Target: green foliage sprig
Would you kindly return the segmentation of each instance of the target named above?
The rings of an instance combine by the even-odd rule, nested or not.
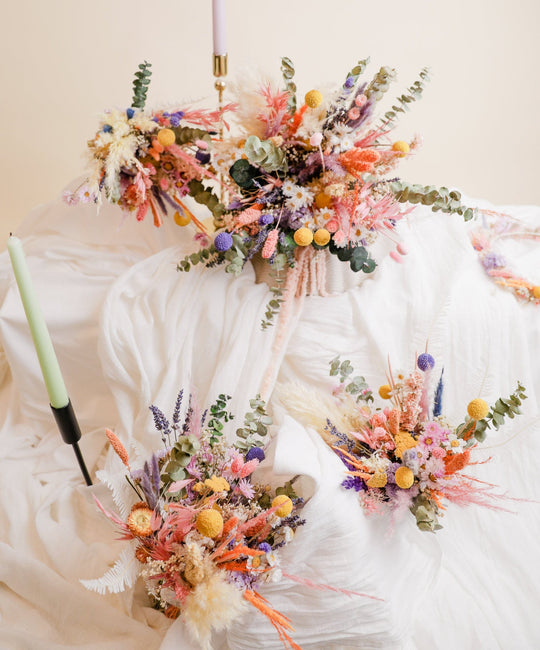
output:
[[[266,306],[265,317],[261,324],[262,329],[264,330],[273,325],[274,320],[279,312],[283,299],[283,287],[284,279],[280,271],[282,269],[276,269],[272,268],[271,275],[273,282],[270,290],[272,297]],[[285,259],[285,255],[281,256]]]
[[[363,74],[366,68],[369,63],[370,59],[368,56],[366,59],[360,60],[356,66],[349,72],[343,85],[342,95],[347,95],[351,93],[355,86],[357,82],[359,77]],[[349,81],[352,77],[352,83]]]
[[[356,245],[349,243],[347,246],[337,247],[331,239],[328,249],[331,254],[336,255],[339,260],[343,262],[349,262],[350,267],[353,272],[363,272],[367,274],[373,272],[377,265],[375,261],[364,246]]]
[[[295,73],[294,65],[288,57],[283,57],[281,61],[281,70],[286,90],[289,94],[288,107],[289,114],[294,115],[297,108],[297,102],[296,95],[297,87],[293,80]]]
[[[466,206],[461,203],[461,196],[460,192],[443,187],[439,188],[432,186],[425,186],[399,181],[391,181],[390,188],[398,202],[403,203],[420,204],[430,206],[433,212],[440,211],[446,213],[460,214],[466,222],[475,216],[475,210]]]
[[[188,272],[192,267],[202,263],[207,267],[211,267],[222,261],[222,259],[212,243],[208,248],[203,248],[199,251],[185,256],[186,257],[177,264],[177,271],[182,272]]]
[[[364,94],[369,100],[372,96],[376,102],[382,98],[389,88],[392,81],[394,81],[397,75],[395,69],[387,66],[380,67],[380,69],[364,92]]]
[[[486,439],[487,430],[492,428],[497,429],[504,424],[505,417],[512,419],[522,412],[520,408],[524,399],[528,399],[524,388],[519,381],[516,390],[507,399],[501,398],[497,399],[495,405],[491,407],[486,417],[477,421],[474,427],[475,421],[470,419],[458,427],[457,432],[458,437],[468,439],[472,434],[478,442],[482,442]]]
[[[408,88],[406,93],[403,94],[396,99],[396,103],[392,106],[391,110],[387,111],[384,116],[383,127],[392,126],[397,119],[399,114],[403,114],[409,111],[410,105],[421,98],[427,81],[429,81],[429,68],[423,68],[419,75],[419,79],[414,82],[413,85]]]
[[[269,417],[266,411],[266,403],[258,394],[255,399],[250,400],[250,407],[252,410],[245,415],[243,427],[237,429],[236,434],[238,439],[235,445],[238,449],[247,450],[256,446],[262,446],[265,438],[268,432],[268,428],[273,422],[271,417]]]
[[[161,474],[162,482],[166,484],[171,482],[185,479],[187,475],[185,469],[189,463],[192,457],[200,448],[200,441],[193,435],[181,435],[175,443],[170,453],[170,459]]]
[[[270,140],[261,141],[256,135],[250,135],[245,142],[244,150],[249,161],[269,172],[281,171],[286,172],[288,168],[288,164],[284,150],[277,146]]]
[[[363,376],[357,376],[351,377],[354,372],[354,368],[349,360],[341,361],[339,356],[333,359],[330,363],[330,376],[339,376],[340,383],[345,384],[345,391],[353,396],[356,395],[356,401],[363,401],[368,402],[373,401],[372,392]]]
[[[219,394],[217,400],[210,407],[210,411],[211,417],[208,422],[207,429],[210,434],[210,444],[211,446],[216,443],[223,434],[223,430],[224,424],[235,418],[234,415],[227,411],[227,404],[231,397],[231,395]]]
[[[133,92],[132,107],[143,110],[145,106],[148,89],[150,82],[150,78],[152,73],[150,69],[151,64],[145,61],[143,64],[139,64],[138,71],[134,74],[135,78],[133,82]]]

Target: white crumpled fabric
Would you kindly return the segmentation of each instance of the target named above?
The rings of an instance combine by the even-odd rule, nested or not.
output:
[[[540,347],[540,311],[494,286],[484,275],[459,217],[433,215],[422,207],[401,233],[411,252],[403,266],[385,258],[373,276],[340,283],[342,290],[327,298],[308,297],[293,318],[281,349],[273,349],[276,328],[262,332],[259,325],[269,294],[265,284],[255,284],[251,269],[235,279],[218,268],[178,274],[174,264],[192,246],[182,241],[187,233],[168,221],[162,229],[128,219],[121,225],[121,211],[106,205],[97,216],[93,206],[68,207],[57,202],[34,211],[16,234],[21,236],[69,392],[83,430],[82,449],[92,474],[106,463],[104,428],[109,426],[141,455],[161,444],[147,407],[153,402],[169,413],[179,388],[196,390],[203,405],[223,391],[233,395],[232,407],[239,417],[263,383],[270,362],[279,373],[270,383],[298,383],[329,389],[328,362],[338,354],[349,359],[374,388],[384,382],[388,358],[394,369],[410,370],[416,354],[427,346],[445,372],[444,412],[453,423],[460,421],[469,400],[480,395],[489,402],[512,392],[518,379],[527,387],[526,414],[488,437],[485,456],[493,455],[491,462],[473,469],[478,478],[498,484],[512,496],[534,499],[540,494],[538,477],[540,372],[535,353]],[[352,493],[341,490],[341,463],[313,432],[291,418],[279,403],[272,399],[276,424],[273,448],[275,480],[302,473],[301,486],[309,500],[303,512],[307,522],[282,552],[283,568],[292,575],[385,598],[384,602],[315,590],[290,582],[264,586],[262,594],[294,622],[296,642],[304,648],[452,649],[528,649],[540,645],[540,635],[534,621],[540,598],[540,572],[535,561],[540,519],[540,505],[523,501],[509,504],[519,514],[450,506],[437,535],[418,532],[410,515],[392,528],[388,519],[365,516]],[[100,577],[120,554],[123,544],[92,502],[93,493],[112,508],[112,501],[104,486],[83,487],[72,450],[62,443],[47,406],[47,398],[6,253],[0,255],[0,335],[5,357],[0,403],[4,414],[0,434],[3,457],[0,478],[0,581],[0,647],[7,650],[24,648],[189,649],[191,644],[180,621],[172,623],[149,607],[140,585],[131,593],[105,597],[86,591],[78,579]],[[216,649],[281,648],[275,630],[254,609],[214,642]],[[530,207],[503,209],[538,225],[540,210]],[[539,269],[533,258],[521,257],[531,276]]]

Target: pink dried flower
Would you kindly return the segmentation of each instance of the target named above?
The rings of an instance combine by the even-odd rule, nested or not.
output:
[[[269,259],[274,253],[277,244],[279,233],[277,228],[271,231],[268,235],[262,250],[262,257],[265,259]]]
[[[236,490],[240,492],[244,497],[248,499],[252,499],[255,493],[253,487],[250,482],[245,479],[241,479],[237,485]]]

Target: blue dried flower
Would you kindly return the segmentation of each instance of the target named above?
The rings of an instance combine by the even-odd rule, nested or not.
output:
[[[232,247],[233,243],[232,235],[227,232],[221,232],[216,235],[214,241],[214,245],[217,251],[224,252],[228,250]]]
[[[342,481],[341,486],[347,489],[353,489],[357,492],[365,489],[365,485],[363,481],[360,477],[354,476],[349,476]]]
[[[245,458],[246,458],[246,462],[249,462],[250,460],[257,459],[261,462],[265,459],[265,454],[262,448],[258,447],[253,447],[248,450],[248,451]]]
[[[107,124],[102,128],[102,130],[103,132],[108,133],[112,131],[112,126]]]
[[[127,110],[126,108],[126,114],[128,118],[129,119],[130,119],[134,116],[135,112],[136,111],[132,108],[128,108]]]
[[[198,150],[195,155],[195,158],[202,164],[206,164],[210,161],[211,157],[210,153],[207,152],[203,150]]]

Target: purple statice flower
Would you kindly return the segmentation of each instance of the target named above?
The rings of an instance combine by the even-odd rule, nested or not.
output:
[[[352,88],[353,87],[355,82],[355,78],[353,75],[349,75],[346,80],[344,84],[344,87],[348,89]]]
[[[227,209],[230,211],[231,210],[238,210],[242,208],[243,204],[241,200],[233,200],[235,201],[230,202]]]
[[[498,268],[504,267],[507,264],[505,259],[502,255],[492,252],[490,252],[482,257],[482,263],[486,271],[492,270]]]
[[[358,492],[366,489],[365,483],[360,477],[356,476],[348,476],[342,481],[341,486],[347,489],[352,489]]]
[[[387,466],[386,471],[388,483],[395,483],[395,473],[398,468],[401,467],[401,463],[391,463]]]
[[[270,552],[272,549],[271,545],[266,542],[263,542],[258,545],[258,550],[260,550],[266,553]]]
[[[211,154],[203,150],[198,150],[195,155],[196,160],[203,165],[209,163],[211,158]]]
[[[181,120],[184,116],[184,112],[182,111],[176,111],[171,115],[170,120],[170,125],[174,127],[180,126],[179,125]]]

